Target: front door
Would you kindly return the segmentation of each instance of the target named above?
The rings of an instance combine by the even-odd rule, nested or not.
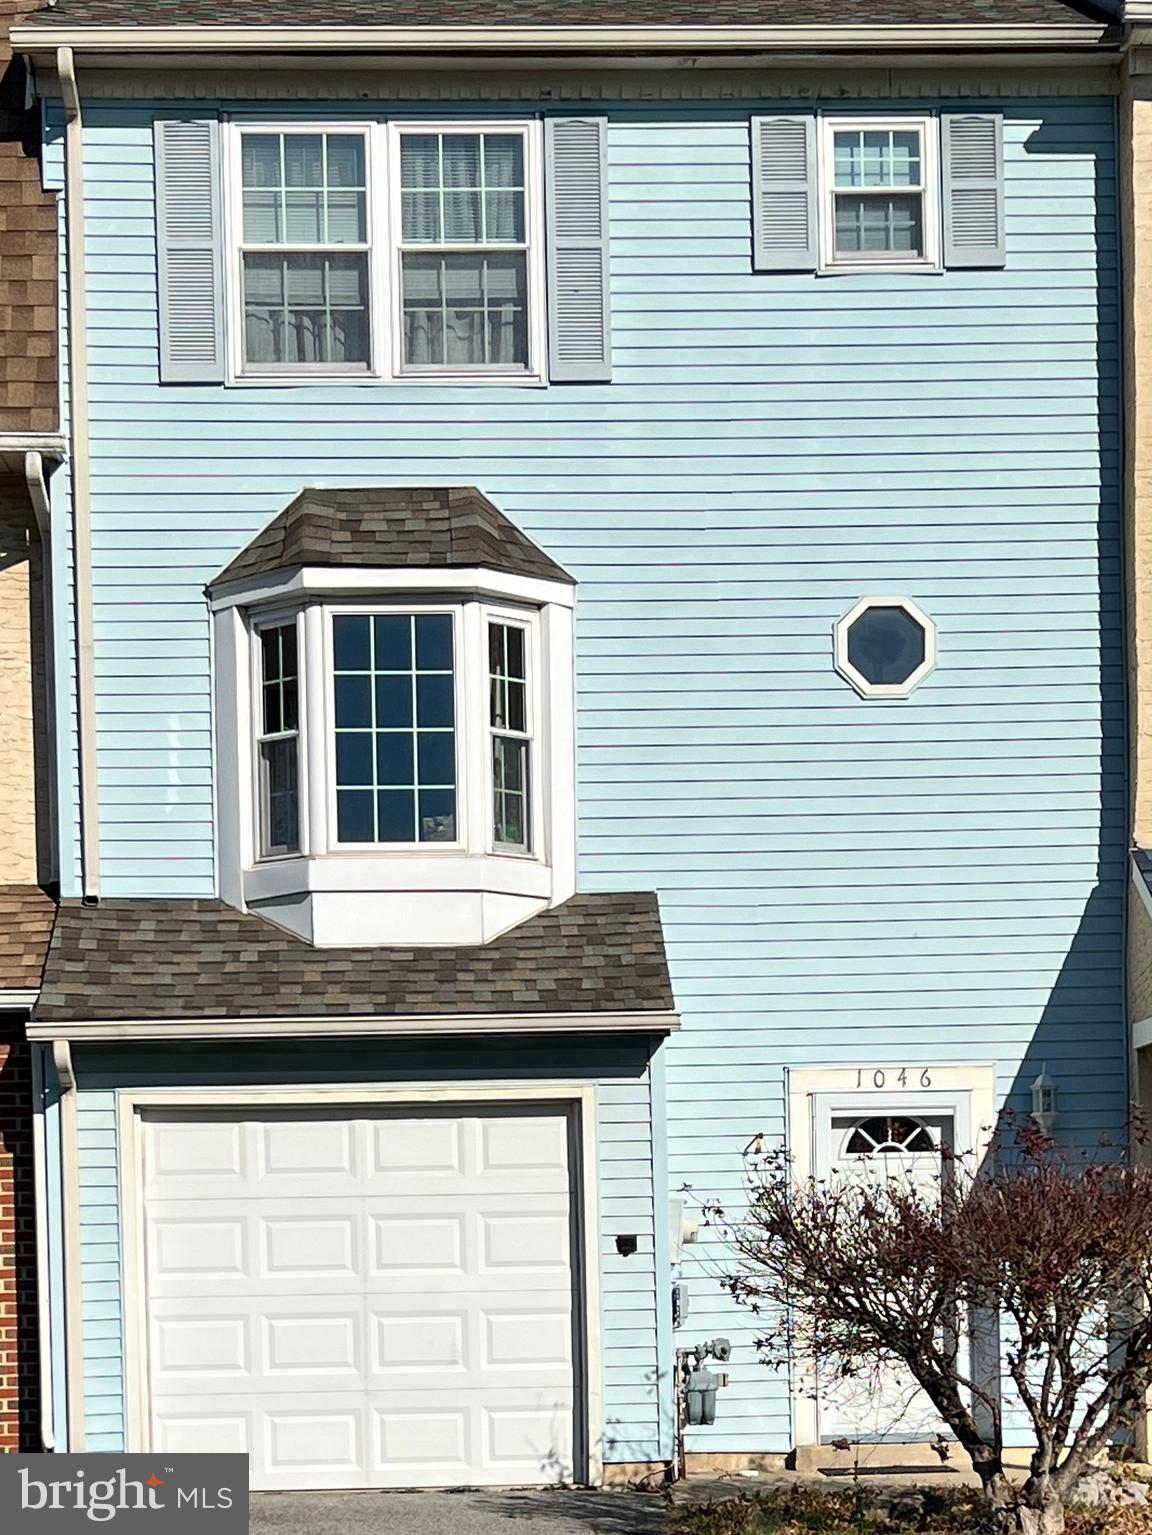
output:
[[[925,1105],[917,1113],[898,1103],[887,1106],[873,1102],[866,1107],[841,1110],[828,1106],[817,1129],[817,1177],[841,1181],[877,1180],[893,1175],[938,1192],[942,1176],[947,1176],[956,1141],[955,1113]],[[819,1441],[922,1441],[936,1438],[945,1428],[935,1409],[903,1368],[888,1365],[878,1370],[867,1369],[851,1380],[823,1380],[817,1375]]]

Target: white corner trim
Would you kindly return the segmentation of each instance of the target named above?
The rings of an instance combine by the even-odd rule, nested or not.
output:
[[[356,1106],[494,1103],[556,1103],[569,1105],[578,1125],[579,1165],[573,1168],[574,1206],[579,1212],[579,1250],[573,1260],[573,1277],[579,1293],[583,1353],[575,1374],[578,1411],[582,1387],[587,1481],[595,1487],[603,1480],[604,1419],[597,1144],[598,1101],[595,1085],[553,1079],[544,1082],[418,1083],[386,1086],[303,1087],[280,1089],[243,1087],[203,1091],[191,1088],[117,1091],[117,1102],[124,1278],[124,1347],[128,1453],[150,1451],[147,1352],[147,1316],[143,1242],[144,1221],[141,1116],[148,1108],[173,1110]]]
[[[48,1040],[66,1049],[68,1041],[107,1040],[197,1040],[268,1038],[291,1039],[326,1039],[372,1037],[469,1036],[503,1034],[611,1033],[626,1032],[670,1033],[680,1029],[679,1015],[674,1011],[656,1009],[594,1013],[562,1013],[375,1015],[300,1017],[262,1017],[89,1020],[31,1023],[27,1030],[30,1040]]]
[[[914,600],[901,595],[872,595],[862,599],[834,625],[834,662],[836,671],[864,698],[905,698],[935,669],[937,662],[937,625]],[[922,628],[924,635],[924,659],[902,684],[875,684],[868,681],[850,662],[848,652],[850,628],[857,619],[872,608],[898,608],[905,612]]]
[[[1143,875],[1132,858],[1131,863],[1131,880],[1149,917],[1152,918],[1152,894]]]
[[[1152,1016],[1134,1023],[1132,1027],[1132,1048],[1137,1051],[1149,1047],[1152,1043]]]
[[[901,49],[994,50],[998,48],[1093,48],[1105,38],[1107,24],[1074,23],[1050,25],[1017,24],[892,26],[876,25],[616,26],[174,26],[17,26],[10,33],[13,50],[33,53],[67,46],[82,52],[123,54],[235,52],[260,54],[314,52],[468,53],[478,49],[516,54],[544,50],[554,53],[625,50],[709,52],[748,49],[790,52]]]
[[[370,566],[297,567],[282,573],[239,579],[214,587],[209,604],[215,613],[233,607],[312,597],[332,597],[340,594],[386,598],[415,593],[432,593],[459,596],[473,596],[575,608],[575,586],[569,583],[517,575],[478,567],[392,567]]]

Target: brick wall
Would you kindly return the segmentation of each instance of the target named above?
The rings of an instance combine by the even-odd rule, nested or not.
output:
[[[12,59],[7,40],[11,26],[37,7],[26,0],[0,0],[0,431],[55,431],[58,424],[56,349],[56,211],[54,198],[41,190],[39,166],[34,154],[28,152],[34,143],[24,109],[25,81],[22,63]]]
[[[0,1453],[39,1449],[37,1434],[35,1221],[31,1139],[31,1100],[29,1048],[20,1038],[24,1024],[0,1019]]]

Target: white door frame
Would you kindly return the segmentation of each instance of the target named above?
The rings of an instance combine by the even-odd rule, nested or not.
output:
[[[597,1099],[595,1086],[585,1083],[486,1082],[473,1084],[392,1084],[385,1086],[318,1086],[216,1089],[174,1088],[117,1091],[117,1101],[121,1195],[121,1235],[124,1315],[123,1319],[127,1452],[149,1451],[151,1412],[147,1343],[148,1339],[142,1165],[142,1110],[159,1109],[194,1112],[201,1109],[254,1110],[285,1108],[372,1108],[413,1106],[532,1103],[565,1106],[576,1114],[580,1166],[572,1169],[576,1246],[573,1256],[574,1312],[579,1324],[575,1368],[575,1446],[583,1446],[583,1469],[590,1485],[599,1486],[603,1478],[604,1415],[597,1175]]]
[[[786,1073],[788,1143],[793,1176],[799,1183],[817,1175],[821,1152],[828,1148],[820,1143],[834,1114],[859,1112],[872,1108],[877,1112],[924,1113],[952,1113],[955,1117],[955,1146],[960,1153],[967,1149],[961,1137],[966,1129],[971,1150],[980,1156],[986,1152],[994,1130],[995,1098],[993,1065],[942,1066],[921,1059],[832,1068],[788,1069]],[[795,1365],[792,1382],[793,1438],[796,1446],[815,1446],[820,1443],[814,1365],[809,1361]]]

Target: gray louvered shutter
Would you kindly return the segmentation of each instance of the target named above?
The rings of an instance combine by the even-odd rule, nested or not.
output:
[[[814,271],[818,265],[818,231],[815,116],[811,113],[752,118],[752,188],[754,244],[754,269],[768,271]]]
[[[549,378],[556,382],[603,382],[611,378],[607,181],[606,169],[607,119],[602,117],[546,118],[545,129]]]
[[[961,268],[1002,267],[1005,263],[1002,125],[1001,113],[945,113],[942,118],[942,147],[944,266]]]
[[[160,377],[169,382],[223,382],[224,376],[223,272],[220,146],[220,125],[216,119],[158,118],[154,130],[159,301]]]

